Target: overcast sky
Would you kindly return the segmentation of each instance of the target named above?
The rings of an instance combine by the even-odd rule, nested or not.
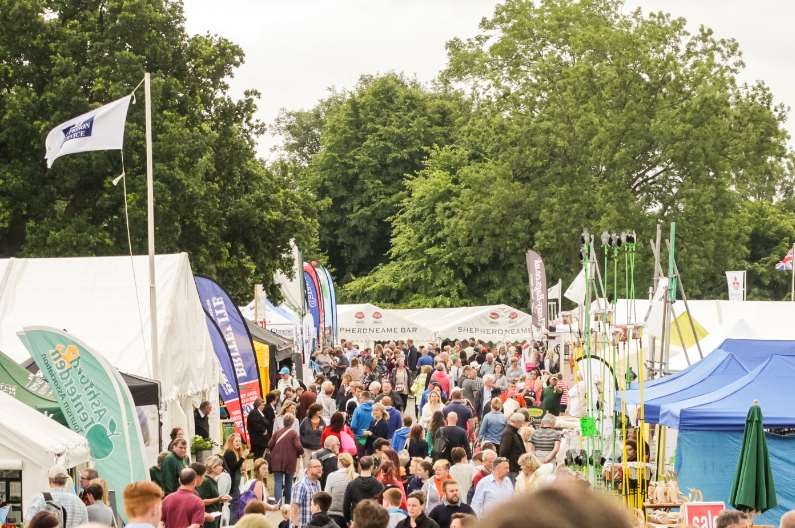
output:
[[[228,0],[221,2],[206,0],[184,0],[188,33],[218,33],[239,44],[245,50],[246,62],[231,81],[233,96],[240,96],[245,89],[254,88],[261,92],[258,117],[270,124],[281,108],[296,109],[310,108],[327,93],[329,87],[350,88],[363,73],[403,72],[425,82],[432,80],[446,63],[445,42],[454,36],[467,37],[475,35],[481,18],[490,15],[498,2],[491,0]],[[795,14],[795,3],[769,0],[627,0],[627,9],[661,10],[686,18],[693,31],[701,24],[713,28],[719,37],[733,37],[739,41],[747,65],[742,80],[762,79],[770,86],[777,100],[791,106],[795,105],[795,70],[792,66],[793,50],[790,33]],[[277,138],[265,135],[260,141],[259,154],[267,158]],[[795,128],[790,120],[788,127],[791,135]]]

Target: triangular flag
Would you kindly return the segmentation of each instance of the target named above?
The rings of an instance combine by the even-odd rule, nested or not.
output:
[[[58,157],[68,154],[81,152],[103,150],[121,150],[123,146],[124,132],[127,112],[132,95],[129,95],[62,123],[51,130],[46,139],[46,157],[48,169]]]
[[[562,280],[559,280],[555,285],[548,289],[548,293],[547,298],[550,299],[560,299],[562,287]]]
[[[688,314],[686,311],[676,317],[674,324],[672,322],[670,333],[670,343],[683,348],[688,349],[696,344],[696,342],[700,341],[710,333],[691,316],[692,322],[695,329],[695,335],[688,319]],[[681,340],[680,337],[680,330],[681,332]]]
[[[564,297],[574,302],[579,305],[583,305],[585,301],[586,285],[584,270],[581,270],[567,289],[564,294]]]

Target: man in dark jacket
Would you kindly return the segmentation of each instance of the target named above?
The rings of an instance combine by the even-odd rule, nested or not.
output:
[[[323,448],[316,451],[312,454],[312,458],[319,460],[322,464],[323,472],[320,480],[321,484],[321,488],[325,488],[328,475],[338,469],[337,457],[340,451],[340,441],[337,436],[329,435],[326,439]]]
[[[194,422],[195,434],[203,438],[208,440],[210,439],[209,424],[208,417],[211,410],[211,405],[209,401],[204,401],[199,405],[198,409],[194,409]]]
[[[374,462],[372,456],[362,456],[359,461],[360,471],[359,476],[350,482],[346,489],[343,502],[343,515],[349,523],[352,519],[352,514],[355,507],[361,500],[368,499],[376,499],[382,492],[384,488],[382,483],[372,476],[372,471]]]
[[[436,434],[437,438],[440,435],[444,437],[444,449],[440,452],[436,452],[436,447],[439,443],[436,438],[433,439],[432,456],[434,461],[441,459],[452,460],[451,452],[454,447],[462,447],[466,451],[467,459],[472,459],[472,454],[468,440],[466,430],[457,425],[458,416],[453,410],[446,415],[447,425],[439,429]]]
[[[438,524],[440,528],[450,528],[452,517],[455,513],[475,514],[474,510],[468,505],[461,502],[460,491],[459,484],[454,480],[448,480],[443,482],[444,502],[434,507],[428,516]]]
[[[495,386],[495,377],[491,374],[486,374],[483,378],[483,387],[478,390],[475,394],[475,411],[478,415],[478,418],[482,419],[483,415],[490,411],[490,404],[492,399],[500,395],[500,389]]]
[[[413,372],[417,370],[417,362],[419,358],[419,354],[417,349],[414,345],[413,340],[409,339],[406,345],[406,364],[409,370]]]
[[[266,406],[264,400],[257,398],[254,402],[254,407],[249,414],[247,418],[247,430],[252,452],[255,459],[261,457],[268,444],[268,439],[269,425],[263,412]]]
[[[322,491],[314,494],[312,498],[311,506],[310,510],[312,515],[310,521],[307,526],[309,528],[341,528],[329,517],[327,513],[332,501],[331,495],[326,492]]]
[[[507,458],[509,463],[511,474],[515,476],[521,469],[518,460],[520,456],[526,452],[524,443],[518,431],[524,424],[525,419],[523,414],[516,412],[510,416],[508,425],[506,426],[502,436],[499,448],[499,456]]]

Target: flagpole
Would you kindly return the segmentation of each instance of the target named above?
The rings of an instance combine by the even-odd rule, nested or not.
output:
[[[795,243],[793,243],[792,249],[792,253],[793,257],[790,263],[792,268],[791,283],[791,301],[795,301]]]
[[[144,78],[145,100],[146,148],[147,215],[148,239],[149,296],[150,306],[150,330],[152,362],[152,378],[159,381],[159,363],[157,321],[157,304],[155,274],[155,244],[154,211],[153,173],[152,138],[150,73],[146,72]]]

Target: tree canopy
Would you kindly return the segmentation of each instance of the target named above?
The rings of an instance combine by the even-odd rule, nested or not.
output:
[[[240,46],[214,35],[187,36],[181,2],[162,0],[93,0],[77,2],[58,0],[0,0],[0,26],[14,29],[0,33],[0,256],[74,256],[124,254],[128,252],[121,188],[110,183],[122,170],[119,152],[98,152],[62,157],[47,171],[43,158],[45,136],[56,124],[132,92],[147,70],[152,74],[156,239],[158,253],[188,251],[195,272],[215,277],[240,301],[247,300],[256,281],[270,286],[275,269],[289,269],[289,239],[310,246],[318,228],[311,194],[303,190],[290,171],[265,165],[255,157],[255,141],[265,126],[254,118],[258,93],[250,91],[237,101],[228,95],[228,80],[245,58]],[[133,251],[146,252],[145,160],[143,90],[128,113],[124,149]]]

